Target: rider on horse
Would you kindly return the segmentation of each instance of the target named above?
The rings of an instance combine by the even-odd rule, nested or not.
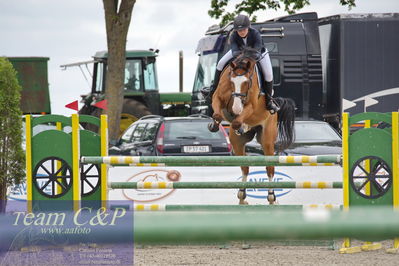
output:
[[[238,15],[234,20],[234,31],[231,36],[229,41],[230,41],[231,48],[220,60],[217,65],[214,80],[209,92],[203,91],[204,94],[209,94],[211,98],[218,85],[221,73],[227,63],[232,59],[238,56],[244,47],[250,47],[256,49],[259,53],[259,61],[263,75],[265,79],[263,86],[261,86],[265,91],[264,92],[266,99],[266,109],[272,114],[277,113],[280,108],[272,99],[273,93],[273,75],[271,62],[267,50],[264,46],[262,38],[260,34],[256,29],[252,28],[248,16],[242,15]]]

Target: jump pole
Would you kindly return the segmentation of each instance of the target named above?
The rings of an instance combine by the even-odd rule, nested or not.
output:
[[[343,183],[338,181],[336,182],[315,182],[305,181],[303,182],[290,181],[286,182],[112,182],[109,184],[109,188],[114,189],[229,189],[264,188],[271,188],[294,189],[342,189]]]
[[[394,211],[390,208],[383,208],[353,208],[348,212],[322,210],[290,211],[260,212],[247,213],[243,215],[239,213],[200,213],[176,214],[172,212],[160,213],[142,213],[135,215],[135,243],[178,243],[202,241],[256,240],[317,239],[323,239],[347,237],[370,240],[381,239],[387,239],[399,236],[399,213]]]
[[[134,236],[134,243],[144,244],[189,243],[219,241],[227,241],[256,240],[260,241],[271,240],[324,239],[348,237],[369,240],[399,237],[399,213],[390,208],[378,207],[363,208],[359,209],[354,207],[349,212],[322,210],[277,211],[267,212],[260,211],[243,213],[214,212],[210,213],[203,212],[177,213],[170,212],[160,213],[140,213],[134,215],[134,227],[131,219],[120,219],[117,225],[118,231],[112,226],[92,227],[96,232],[96,243],[121,243],[126,242],[131,243],[132,239],[126,236]],[[11,216],[0,217],[0,234],[6,239],[16,234],[6,226],[15,222],[15,217]],[[40,234],[41,227],[36,226],[28,230],[21,231],[19,236],[27,238],[33,234]],[[78,234],[68,234],[69,244],[78,244],[82,236]],[[40,241],[36,245],[48,245],[47,241]]]
[[[103,157],[93,156],[83,156],[81,159],[81,163],[86,164],[105,164],[117,166],[188,166],[333,166],[341,163],[341,155],[321,155],[319,156],[172,156],[107,156]]]
[[[217,211],[237,211],[241,212],[264,211],[277,211],[281,210],[288,211],[300,210],[315,209],[339,210],[343,207],[341,205],[333,204],[319,204],[297,205],[191,205],[155,204],[135,204],[131,209],[135,212],[160,212],[167,211],[165,212],[175,211],[179,212],[184,211],[204,211],[208,212]],[[122,208],[130,210],[130,205],[111,205],[110,209]]]

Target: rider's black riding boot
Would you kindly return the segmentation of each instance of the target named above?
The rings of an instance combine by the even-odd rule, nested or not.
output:
[[[202,89],[201,92],[204,97],[205,97],[209,96],[211,100],[212,98],[212,97],[218,85],[220,77],[222,71],[216,70],[215,76],[212,84],[209,89],[207,88]]]
[[[273,114],[277,113],[280,109],[280,108],[277,104],[273,99],[271,95],[273,94],[273,81],[267,82],[269,81],[265,81],[265,89],[266,105],[266,109],[269,110],[270,113]]]

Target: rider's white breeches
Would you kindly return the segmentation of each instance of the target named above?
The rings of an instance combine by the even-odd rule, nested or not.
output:
[[[262,72],[264,76],[266,81],[269,82],[273,80],[273,74],[271,61],[267,49],[266,52],[262,54],[262,59],[259,61],[261,66]],[[222,71],[227,62],[234,57],[231,50],[229,50],[219,61],[217,65],[217,70]]]

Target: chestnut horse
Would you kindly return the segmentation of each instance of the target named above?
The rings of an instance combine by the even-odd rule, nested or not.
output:
[[[258,84],[258,76],[256,72],[256,61],[257,55],[255,50],[247,48],[233,61],[225,68],[222,74],[217,88],[212,98],[212,107],[214,111],[213,118],[214,122],[209,125],[209,130],[213,131],[217,131],[222,120],[230,121],[230,128],[229,137],[233,147],[234,155],[239,156],[246,155],[245,150],[245,144],[253,139],[256,134],[257,141],[262,145],[264,155],[274,155],[277,136],[279,133],[279,150],[284,150],[293,142],[294,134],[295,104],[291,99],[283,98],[278,97],[274,99],[281,109],[276,113],[272,115],[265,107],[265,95],[262,94]],[[239,204],[248,204],[245,200],[246,196],[246,189],[240,189],[238,193]],[[245,166],[241,166],[242,176],[242,181],[246,182],[249,171],[249,167]],[[274,166],[267,166],[266,169],[269,181],[272,181],[274,174]],[[273,190],[270,188],[267,198],[270,204],[274,204],[276,198]]]

